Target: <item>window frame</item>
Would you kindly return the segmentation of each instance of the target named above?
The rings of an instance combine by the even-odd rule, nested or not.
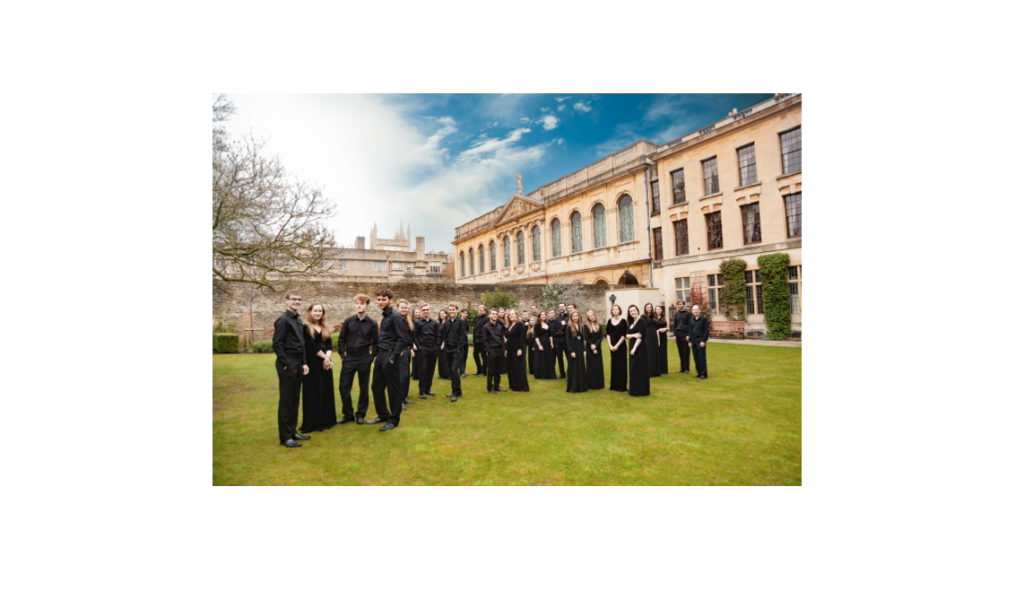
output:
[[[753,244],[758,244],[762,242],[762,238],[761,225],[759,211],[759,201],[741,206],[741,220],[744,245]],[[753,212],[754,220],[747,220],[751,212]]]
[[[592,239],[594,248],[602,248],[607,246],[606,219],[606,210],[603,203],[596,203],[592,210]],[[597,211],[600,207],[600,212]]]
[[[516,237],[517,265],[524,265],[526,261],[525,252],[525,235],[523,231],[519,230]]]
[[[674,220],[673,224],[676,247],[675,252],[676,256],[683,256],[689,254],[688,233],[688,218],[681,218],[683,219]],[[680,237],[680,228],[682,228],[682,237]],[[679,248],[681,244],[683,248]]]
[[[757,182],[755,142],[752,142],[746,145],[736,148],[737,156],[737,162],[739,174],[739,186],[745,186],[753,184]],[[743,151],[749,149],[749,163],[744,167],[743,158],[744,156]],[[746,179],[744,178],[745,170],[752,176]]]
[[[704,180],[704,197],[716,194],[721,192],[720,181],[718,172],[717,155],[701,161]],[[709,165],[713,166],[713,170],[710,170],[711,174],[709,177]]]
[[[802,126],[799,125],[795,127],[779,133],[781,166],[783,175],[792,174],[802,171]],[[795,141],[791,142],[789,146],[796,145],[796,149],[787,150],[786,138],[784,136],[792,133],[797,133]],[[795,165],[793,162],[794,159],[790,158],[790,167],[787,167],[787,157],[795,153]]]
[[[658,227],[652,229],[652,238],[653,254],[654,260],[663,260],[664,256],[663,249],[662,227]]]
[[[787,231],[787,238],[802,237],[802,191],[797,191],[783,196],[786,219]],[[794,196],[797,201],[795,208],[795,215],[791,214],[790,201]],[[794,234],[792,219],[795,216],[798,233]]]
[[[684,168],[680,168],[669,172],[672,186],[673,205],[676,205],[686,203]],[[678,186],[677,185],[676,173],[680,173],[678,179],[680,182]]]
[[[659,181],[654,179],[650,184],[651,185],[652,205],[652,215],[659,215],[661,210],[660,202],[660,198]]]
[[[636,240],[634,208],[634,201],[632,197],[629,193],[624,193],[616,200],[616,206],[619,230],[619,243],[622,244]],[[623,214],[623,201],[629,198],[629,203],[625,204],[629,211],[628,222]],[[628,236],[624,233],[628,230]]]
[[[722,232],[721,215],[721,210],[705,214],[705,218],[707,238],[707,249],[708,251],[724,249],[724,237]],[[717,224],[718,246],[712,246],[712,227],[713,229],[712,219],[717,219]]]
[[[502,240],[503,258],[503,268],[511,268],[511,263],[510,240],[508,235],[505,235]]]
[[[560,235],[561,223],[559,218],[552,219],[551,226],[552,257],[558,257],[562,256],[561,251]]]
[[[575,254],[583,251],[582,219],[582,215],[578,210],[574,210],[570,215],[571,254]]]
[[[542,238],[542,233],[539,224],[535,224],[531,230],[532,263],[541,261],[542,255],[542,246],[541,242]]]

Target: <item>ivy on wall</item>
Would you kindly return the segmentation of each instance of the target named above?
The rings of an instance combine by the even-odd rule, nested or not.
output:
[[[789,255],[784,252],[759,256],[757,260],[762,283],[762,297],[766,327],[765,339],[776,340],[781,340],[789,337],[791,328],[790,299],[788,280]]]
[[[719,268],[725,285],[720,291],[721,309],[729,320],[746,320],[745,280],[744,273],[746,266],[745,261],[738,259],[723,260]]]

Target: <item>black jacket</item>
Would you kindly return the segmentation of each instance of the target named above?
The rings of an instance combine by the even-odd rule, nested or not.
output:
[[[689,334],[690,342],[691,345],[696,345],[701,342],[706,342],[709,334],[709,322],[707,318],[702,315],[691,318]]]
[[[286,358],[291,357],[299,357],[305,364],[305,349],[302,325],[297,314],[287,310],[274,322],[274,333],[272,342],[277,358],[283,365],[287,365]]]
[[[382,311],[382,319],[380,325],[379,350],[384,351],[390,351],[390,357],[395,360],[404,352],[411,348],[412,340],[409,328],[405,321],[393,306]]]
[[[427,319],[419,318],[415,322],[414,340],[418,351],[425,352],[437,352],[440,340],[439,333],[439,326],[437,322],[431,318]]]
[[[675,313],[673,323],[673,330],[677,336],[681,334],[685,336],[689,334],[690,323],[692,318],[692,313],[688,310],[680,310]]]
[[[492,324],[488,321],[483,330],[486,347],[489,353],[499,353],[504,350],[504,342],[505,326],[498,321]]]
[[[450,353],[458,349],[464,349],[468,344],[467,336],[468,326],[468,322],[460,317],[456,316],[457,317],[447,323],[448,327],[444,337],[444,343],[445,351]]]
[[[569,320],[569,316],[567,312],[566,314],[556,316],[553,323],[551,323],[553,335],[556,341],[566,339],[566,332],[568,328]],[[562,322],[566,322],[563,326]]]

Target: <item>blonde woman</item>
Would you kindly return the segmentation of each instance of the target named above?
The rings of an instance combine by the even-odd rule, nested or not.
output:
[[[506,354],[508,361],[508,375],[509,389],[512,391],[529,392],[529,385],[527,380],[526,363],[528,352],[526,342],[527,326],[520,320],[518,312],[514,309],[510,309],[508,313],[509,326],[506,335]]]
[[[604,377],[602,353],[601,349],[602,337],[601,327],[593,310],[589,310],[583,328],[585,351],[585,362],[586,368],[585,385],[588,390],[595,390],[604,389]]]
[[[533,329],[533,341],[536,347],[535,367],[534,374],[535,378],[540,379],[555,379],[553,338],[551,328],[547,322],[548,316],[546,312],[541,311]]]
[[[303,433],[322,430],[332,427],[337,421],[334,397],[333,376],[331,356],[332,352],[332,343],[323,305],[315,302],[308,307],[305,318],[304,334],[306,357],[306,361],[309,371],[303,378],[302,396],[303,420],[299,430]]]
[[[611,307],[611,319],[607,322],[605,331],[610,353],[610,371],[609,390],[624,392],[628,390],[628,374],[629,356],[627,352],[628,347],[626,340],[628,321],[622,317],[622,311],[620,306],[616,304]]]
[[[566,392],[583,392],[587,390],[585,378],[586,371],[585,362],[586,347],[584,339],[582,323],[580,313],[575,309],[570,313],[566,331],[566,351],[568,355],[567,374],[567,387]]]

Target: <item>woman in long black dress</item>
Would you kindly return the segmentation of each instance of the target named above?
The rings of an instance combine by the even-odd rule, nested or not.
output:
[[[646,396],[650,394],[649,368],[649,362],[647,358],[647,348],[644,343],[648,329],[646,320],[639,312],[638,306],[632,305],[627,308],[631,323],[626,336],[630,339],[629,348],[630,359],[629,376],[629,395],[634,396]]]
[[[554,362],[553,339],[550,328],[547,322],[547,313],[541,312],[538,320],[534,328],[534,342],[537,347],[535,377],[537,379],[556,379]]]
[[[580,314],[575,309],[570,316],[566,332],[566,350],[568,354],[567,381],[567,387],[566,392],[583,392],[587,390],[586,381],[585,353],[586,347],[583,334],[583,329]]]
[[[649,377],[658,377],[661,375],[660,366],[658,362],[659,355],[658,342],[659,338],[658,331],[658,327],[654,315],[654,308],[651,303],[647,303],[644,308],[644,317],[646,329],[646,333],[643,338],[646,349],[646,356],[648,361],[649,367],[648,373]]]
[[[527,324],[526,340],[527,356],[527,373],[535,377],[536,369],[536,345],[534,339],[534,331],[536,323],[536,316],[531,316]]]
[[[590,390],[604,389],[604,373],[601,347],[602,339],[601,328],[597,320],[595,312],[591,310],[587,312],[587,321],[583,327],[584,341],[586,348],[585,356],[586,372],[586,388]]]
[[[302,392],[303,420],[299,430],[304,433],[321,430],[332,427],[337,421],[334,397],[334,385],[331,356],[332,343],[329,329],[326,324],[324,308],[321,304],[315,302],[307,309],[304,334],[306,358],[305,362],[310,371],[303,378]]]
[[[667,353],[668,347],[667,343],[669,327],[667,319],[664,312],[664,308],[660,305],[655,307],[655,317],[658,325],[659,345],[659,355],[658,359],[659,365],[659,372],[662,374],[668,374],[668,357]]]
[[[611,309],[612,318],[606,324],[606,339],[609,346],[611,367],[609,389],[616,391],[628,391],[627,368],[629,363],[628,346],[626,342],[626,337],[628,326],[628,321],[622,317],[622,311],[620,305],[613,305]]]
[[[510,391],[529,392],[526,368],[526,359],[527,355],[526,346],[526,325],[519,320],[518,312],[511,310],[508,315],[510,326],[507,333],[507,340],[506,355],[508,359],[508,382]]]
[[[449,354],[443,350],[439,350],[438,369],[438,375],[440,379],[447,380],[451,379],[450,371],[451,361]],[[449,326],[447,319],[447,312],[443,309],[438,312],[438,341],[437,343],[438,349],[445,340]]]

